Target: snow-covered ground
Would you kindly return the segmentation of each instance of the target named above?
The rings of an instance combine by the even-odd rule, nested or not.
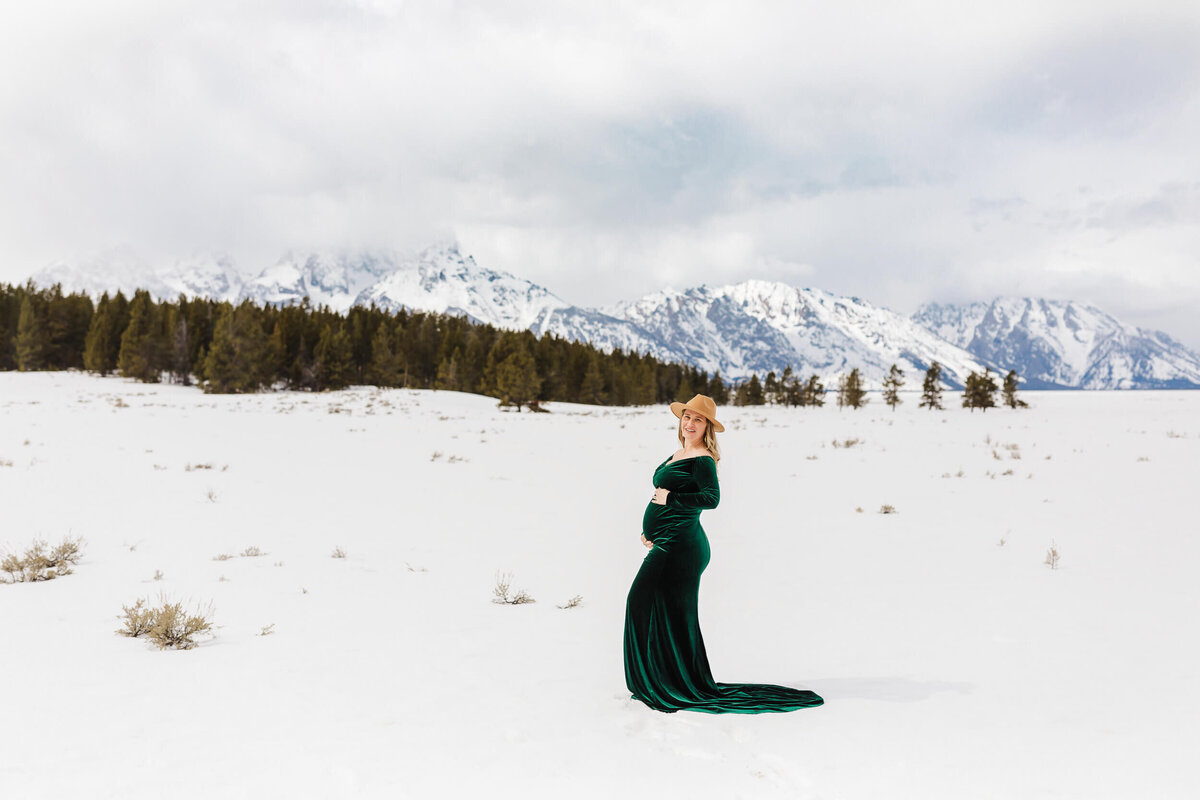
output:
[[[1200,791],[1191,759],[1200,747],[1196,478],[1200,455],[1200,392],[1026,393],[1031,410],[975,412],[919,410],[913,395],[893,414],[874,397],[866,410],[723,408],[722,505],[702,517],[714,554],[701,588],[701,622],[717,680],[774,682],[814,689],[827,705],[783,715],[659,714],[628,698],[621,670],[624,596],[644,554],[637,535],[653,468],[676,448],[673,418],[665,408],[606,409],[556,404],[544,415],[501,412],[493,399],[456,393],[359,388],[325,395],[206,396],[195,389],[69,374],[0,374],[0,549],[21,552],[32,540],[82,536],[87,552],[74,574],[48,583],[0,585],[0,794],[14,798],[740,797],[745,798],[1191,798]],[[159,595],[214,607],[217,635],[193,651],[164,651],[114,634],[123,605]],[[519,607],[491,603],[496,571],[506,571],[539,602]],[[1042,563],[1053,541],[1062,555],[1057,571]],[[213,560],[255,546],[266,556]],[[578,593],[582,606],[558,609]]]

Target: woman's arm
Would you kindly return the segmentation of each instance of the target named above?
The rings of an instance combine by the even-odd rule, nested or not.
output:
[[[719,485],[716,472],[716,462],[711,457],[703,456],[695,459],[693,477],[699,486],[698,491],[688,492],[670,491],[667,495],[665,505],[687,508],[712,509],[718,507],[720,496]]]

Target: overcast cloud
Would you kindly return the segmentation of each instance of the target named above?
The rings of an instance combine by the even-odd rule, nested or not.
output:
[[[537,281],[571,302],[596,306],[658,289],[761,278],[829,289],[911,313],[920,302],[989,299],[1001,293],[1088,300],[1130,322],[1165,330],[1196,349],[1200,340],[1200,6],[1182,2],[799,3],[795,2],[425,2],[280,0],[276,2],[89,1],[27,4],[0,17],[0,280],[21,280],[50,261],[75,259],[126,244],[155,261],[215,250],[231,253],[244,271],[257,272],[290,248],[354,245],[412,248],[452,235],[481,263]]]

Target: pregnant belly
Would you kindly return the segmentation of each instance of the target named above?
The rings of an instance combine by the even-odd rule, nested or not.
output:
[[[671,506],[649,503],[646,508],[643,519],[643,535],[652,542],[657,534],[675,527],[693,524],[699,515],[698,510],[672,508]]]

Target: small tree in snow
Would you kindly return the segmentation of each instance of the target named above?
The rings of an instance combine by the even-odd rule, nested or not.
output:
[[[943,407],[941,397],[942,387],[940,378],[942,370],[941,365],[935,360],[926,371],[923,384],[922,397],[919,407],[923,408],[927,407],[931,410],[937,409],[942,411]]]
[[[898,390],[904,383],[903,379],[904,373],[896,364],[892,364],[888,374],[883,383],[884,391],[883,396],[884,402],[888,404],[894,412],[896,406],[902,402],[898,394]]]

